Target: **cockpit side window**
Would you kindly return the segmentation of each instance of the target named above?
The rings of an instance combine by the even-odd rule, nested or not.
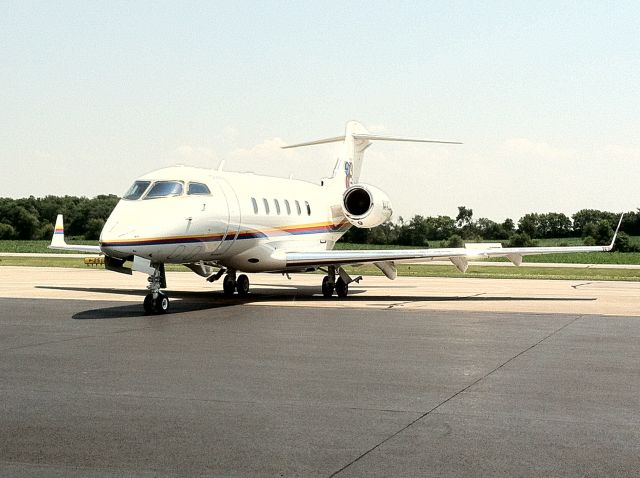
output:
[[[197,183],[191,182],[188,186],[188,190],[187,194],[190,195],[209,195],[211,194],[209,189],[207,185],[202,183]]]
[[[178,196],[182,194],[183,190],[183,183],[176,181],[158,181],[154,183],[154,184],[146,195],[144,199],[152,199],[156,198],[174,196]]]
[[[122,199],[131,200],[135,200],[139,199],[149,186],[152,183],[149,181],[135,181],[134,183],[125,194]]]

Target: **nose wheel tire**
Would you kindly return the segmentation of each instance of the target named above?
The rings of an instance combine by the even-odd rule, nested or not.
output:
[[[340,277],[336,280],[335,285],[335,289],[338,296],[338,297],[343,298],[347,296],[348,294],[348,284]]]
[[[322,284],[322,292],[323,296],[328,298],[332,296],[334,291],[334,286],[331,282],[331,280],[329,276],[325,276],[323,279]]]
[[[233,295],[236,288],[236,281],[230,275],[226,275],[223,281],[223,291],[225,296],[231,296]]]
[[[244,274],[243,274],[239,276],[238,277],[236,281],[236,288],[239,296],[243,297],[247,296],[249,292],[250,284],[248,277]]]
[[[163,314],[167,312],[169,308],[169,299],[167,295],[163,292],[159,292],[157,297],[154,301],[153,294],[148,294],[145,298],[143,304],[144,309],[146,314]]]

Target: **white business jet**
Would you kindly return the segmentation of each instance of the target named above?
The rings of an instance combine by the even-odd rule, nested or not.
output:
[[[305,181],[242,173],[179,166],[160,169],[138,178],[113,210],[101,233],[99,246],[69,245],[65,243],[62,214],[57,217],[51,248],[104,254],[105,268],[117,272],[131,274],[132,270],[148,273],[149,293],[143,301],[146,313],[165,313],[169,307],[169,299],[161,289],[167,288],[164,263],[182,264],[212,282],[223,277],[223,294],[245,296],[249,293],[249,278],[244,273],[271,272],[285,273],[323,270],[322,295],[346,297],[350,283],[361,278],[352,278],[342,266],[353,264],[372,263],[390,279],[397,277],[396,263],[440,259],[449,259],[461,272],[465,272],[471,259],[504,256],[518,266],[525,255],[564,252],[610,251],[615,240],[606,246],[497,248],[488,246],[478,249],[459,248],[394,250],[333,250],[335,243],[350,227],[373,228],[392,218],[392,208],[388,196],[378,188],[359,182],[365,150],[375,141],[398,141],[457,144],[453,142],[371,135],[359,122],[349,121],[344,135],[284,147],[291,148],[337,142],[342,142],[342,149],[331,176],[316,184]]]

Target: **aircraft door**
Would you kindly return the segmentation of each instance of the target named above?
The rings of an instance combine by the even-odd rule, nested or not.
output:
[[[227,234],[230,217],[225,192],[218,183],[211,181],[207,190],[201,193],[195,192],[180,198],[182,204],[180,209],[184,220],[184,229],[179,233],[194,240],[178,246],[168,257],[173,260],[188,261],[217,256]],[[189,188],[194,186],[189,184]]]
[[[216,251],[216,255],[224,254],[233,244],[237,238],[240,227],[241,219],[241,212],[239,202],[236,193],[229,183],[224,178],[215,178],[216,189],[218,189],[222,192],[227,204],[228,217],[227,226],[224,237]]]

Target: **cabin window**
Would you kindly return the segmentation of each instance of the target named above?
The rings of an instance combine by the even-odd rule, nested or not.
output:
[[[289,202],[285,198],[284,202],[287,214],[288,215],[292,214],[291,213],[291,210]]]
[[[295,200],[296,210],[297,208],[297,214],[300,215],[301,215],[301,209],[300,204],[298,200]]]
[[[263,202],[265,209],[266,214],[269,214],[270,212],[269,204],[266,198],[263,198]]]
[[[135,181],[134,183],[125,194],[122,199],[129,200],[135,200],[139,199],[149,186],[152,183],[149,181]]]
[[[258,205],[256,199],[252,197],[251,200],[253,208],[254,214],[258,214]]]
[[[307,209],[307,213],[310,217],[311,213],[311,210],[310,205],[308,201],[305,201],[306,211]]]
[[[178,196],[182,194],[183,190],[183,183],[176,181],[157,181],[151,188],[147,194],[146,193],[145,199],[150,199],[163,197]]]
[[[202,183],[189,183],[188,187],[188,191],[187,194],[190,195],[209,195],[211,194],[209,189],[207,185]]]
[[[277,214],[280,215],[281,211],[279,201],[276,199],[274,199],[274,202]]]

